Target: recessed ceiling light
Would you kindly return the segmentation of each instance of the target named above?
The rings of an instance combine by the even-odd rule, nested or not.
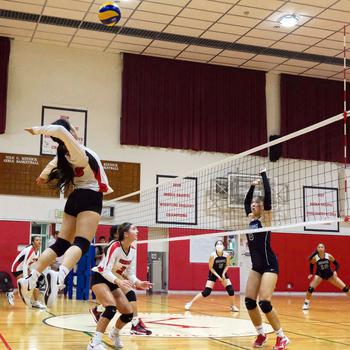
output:
[[[297,15],[293,14],[289,14],[281,17],[278,21],[282,26],[287,27],[292,27],[296,26],[300,19]]]

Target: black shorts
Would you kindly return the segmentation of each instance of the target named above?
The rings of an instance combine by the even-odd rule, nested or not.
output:
[[[254,259],[252,262],[252,270],[257,272],[262,275],[268,272],[278,274],[279,272],[279,268],[278,261],[276,256],[270,256],[269,259],[269,264],[265,261],[263,264],[260,259],[260,263],[254,263]]]
[[[216,277],[218,276],[214,275],[210,270],[208,276],[208,281],[211,281],[216,282],[218,278]],[[225,278],[228,279],[229,279],[228,275],[229,274],[225,273]],[[222,273],[220,273],[217,272],[221,277]]]
[[[22,270],[18,271],[15,271],[11,273],[14,275],[15,279],[16,278],[24,273],[23,272]]]
[[[69,196],[65,205],[64,212],[69,215],[76,217],[80,213],[86,211],[92,211],[101,214],[102,208],[103,194],[89,189],[75,189]]]
[[[112,292],[119,287],[116,284],[112,283],[103,277],[100,273],[96,272],[92,272],[91,279],[91,289],[94,285],[98,284],[102,284],[102,283],[107,285],[111,292]]]
[[[318,276],[324,280],[328,280],[330,278],[334,275],[334,272],[331,270],[326,270],[322,271],[317,271],[316,274]]]

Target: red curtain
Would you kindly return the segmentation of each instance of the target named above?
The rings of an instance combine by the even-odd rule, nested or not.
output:
[[[343,112],[343,82],[282,74],[281,77],[281,134],[285,135],[303,128],[309,126],[336,115]],[[283,144],[283,153],[284,157],[298,159],[343,162],[343,122],[340,121],[290,141]],[[350,99],[348,98],[348,107]]]
[[[7,95],[8,73],[8,68],[10,49],[10,39],[5,37],[0,37],[0,134],[5,133],[6,125],[6,109]]]
[[[267,137],[266,122],[265,72],[238,69],[191,62],[164,59],[138,55],[124,54],[122,101],[121,144],[172,148],[219,152],[238,153],[266,142]]]

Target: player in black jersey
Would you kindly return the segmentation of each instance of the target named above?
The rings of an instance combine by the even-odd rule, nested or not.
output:
[[[332,255],[326,252],[324,243],[319,243],[317,248],[309,258],[310,266],[310,273],[308,277],[309,280],[313,279],[312,280],[307,291],[303,306],[302,307],[303,310],[308,310],[310,307],[310,302],[313,292],[318,285],[324,280],[329,282],[350,296],[349,287],[337,276],[337,272],[339,269],[339,264]],[[331,268],[330,263],[332,262],[335,268],[334,271]],[[313,275],[314,271],[314,265],[316,265],[316,271],[315,276]]]
[[[250,317],[258,333],[258,335],[253,345],[255,347],[262,347],[267,340],[262,324],[262,318],[257,306],[256,300],[259,296],[259,303],[260,308],[277,334],[276,344],[273,349],[278,350],[286,349],[289,339],[284,335],[276,312],[271,303],[271,298],[277,282],[278,274],[278,263],[277,258],[270,246],[270,231],[247,234],[248,245],[252,262],[252,269],[247,280],[245,303]],[[254,229],[271,226],[272,217],[271,206],[271,190],[265,168],[260,173],[262,179],[264,190],[264,201],[259,197],[253,198],[255,186],[260,183],[260,179],[253,181],[244,201],[245,210],[246,214],[249,219],[249,228]]]
[[[234,300],[235,302],[234,291],[231,282],[227,274],[228,267],[230,266],[230,257],[228,253],[224,251],[224,243],[222,240],[218,240],[215,244],[215,251],[211,253],[209,260],[209,272],[208,279],[206,283],[205,288],[202,292],[198,293],[190,302],[186,303],[185,308],[186,310],[190,310],[192,304],[198,300],[198,299],[207,297],[210,295],[216,281],[219,280],[225,288],[230,298],[230,309],[234,312],[238,312],[239,310],[235,305]]]

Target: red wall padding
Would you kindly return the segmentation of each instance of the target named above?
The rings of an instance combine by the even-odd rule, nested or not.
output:
[[[203,290],[207,280],[209,268],[208,267],[208,263],[190,263],[190,240],[184,240],[182,241],[169,242],[169,290]],[[169,237],[184,236],[190,235],[212,233],[214,230],[202,230],[180,229],[169,229]],[[240,284],[239,268],[233,267],[228,272],[235,291],[239,291]],[[215,290],[225,290],[218,281],[215,286]]]
[[[350,241],[350,237],[338,236],[313,235],[293,234],[283,234],[273,233],[271,239],[273,249],[278,257],[280,268],[280,272],[276,290],[281,291],[306,291],[309,284],[307,277],[309,273],[309,269],[308,256],[316,249],[318,242],[325,243],[327,252],[333,255],[340,265],[340,269],[337,274],[346,284],[350,284],[350,266],[347,258],[349,253]],[[340,291],[325,281],[315,290],[322,292],[336,292]],[[292,284],[292,288],[288,290],[287,285],[288,283]]]
[[[14,260],[18,253],[17,249],[18,245],[28,245],[30,238],[30,224],[31,223],[26,222],[0,221],[0,271],[4,271],[10,273],[15,286],[15,279],[10,272],[12,264]]]

